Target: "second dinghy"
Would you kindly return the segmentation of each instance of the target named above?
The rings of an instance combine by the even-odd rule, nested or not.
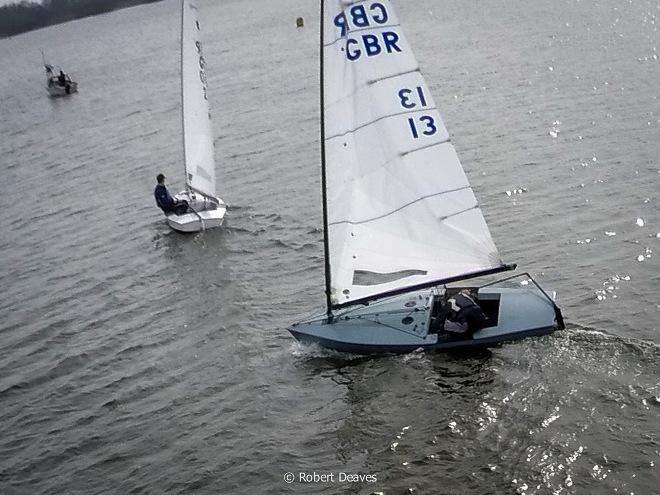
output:
[[[197,7],[192,0],[182,0],[181,57],[182,124],[183,132],[184,167],[186,186],[185,190],[175,195],[175,200],[188,202],[188,212],[181,214],[171,213],[167,214],[167,221],[172,229],[182,232],[196,232],[222,225],[227,206],[216,194],[215,163],[210,112],[207,95],[207,80],[205,70],[205,60],[203,56]]]
[[[42,57],[43,63],[46,73],[46,87],[48,94],[52,97],[66,96],[78,92],[78,86],[77,82],[73,81],[69,75],[63,72],[60,68],[56,75],[56,68],[52,65],[46,62],[44,52],[42,51]]]

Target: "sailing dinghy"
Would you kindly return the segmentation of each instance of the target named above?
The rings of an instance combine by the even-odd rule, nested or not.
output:
[[[552,297],[527,275],[527,285],[510,288],[491,285],[450,287],[446,285],[516,268],[502,262],[482,213],[440,115],[389,0],[321,0],[321,155],[326,291],[326,311],[292,325],[289,330],[298,340],[349,353],[408,352],[417,349],[448,349],[489,346],[526,337],[544,335],[564,327],[562,316]],[[477,304],[483,319],[477,331],[457,333],[447,331],[448,316],[463,289],[470,289],[469,299]]]
[[[225,203],[216,196],[215,161],[210,112],[207,96],[207,80],[205,70],[205,60],[203,56],[197,7],[192,0],[182,0],[181,59],[182,117],[183,136],[184,166],[186,189],[173,197],[180,201],[186,201],[189,206],[187,213],[179,215],[172,213],[167,214],[167,221],[172,229],[182,232],[196,232],[222,225],[227,208]]]
[[[52,65],[46,62],[44,52],[42,51],[42,57],[43,63],[46,73],[46,87],[48,94],[52,97],[66,96],[78,92],[78,84],[70,78],[70,76],[62,71],[57,69]]]

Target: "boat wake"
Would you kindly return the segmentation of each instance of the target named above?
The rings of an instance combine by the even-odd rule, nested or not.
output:
[[[660,345],[650,341],[617,335],[606,331],[574,323],[570,323],[564,332],[560,332],[560,334],[568,335],[570,339],[577,343],[598,344],[608,344],[620,348],[624,347],[637,353],[646,354],[650,352],[660,354]]]

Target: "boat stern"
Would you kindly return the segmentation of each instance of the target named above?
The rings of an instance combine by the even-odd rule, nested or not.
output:
[[[187,233],[193,233],[221,226],[228,206],[219,198],[209,198],[193,192],[183,191],[175,195],[175,199],[179,201],[186,201],[189,205],[192,211],[179,215],[172,213],[167,215],[167,221],[170,227],[178,232]]]
[[[479,330],[473,334],[473,339],[486,341],[494,339],[514,340],[530,336],[537,336],[546,335],[564,327],[563,318],[561,312],[554,302],[540,291],[529,288],[507,288],[490,286],[479,289],[478,296],[479,304],[484,308],[495,305],[498,309],[495,324]]]
[[[173,214],[167,215],[167,221],[169,226],[174,230],[184,233],[193,233],[221,226],[223,222],[226,211],[226,206],[222,206],[212,210],[206,210],[195,212],[191,212],[180,215]]]

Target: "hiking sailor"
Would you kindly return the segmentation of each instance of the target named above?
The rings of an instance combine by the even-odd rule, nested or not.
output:
[[[177,215],[181,215],[186,213],[188,209],[188,203],[184,200],[179,201],[171,196],[165,184],[165,176],[162,174],[158,174],[157,179],[157,185],[154,191],[154,195],[157,204],[163,211],[167,215],[173,213]]]
[[[486,318],[479,305],[475,302],[474,297],[466,288],[447,300],[447,316],[444,325],[444,331],[467,336],[471,335],[476,331],[486,326]]]

